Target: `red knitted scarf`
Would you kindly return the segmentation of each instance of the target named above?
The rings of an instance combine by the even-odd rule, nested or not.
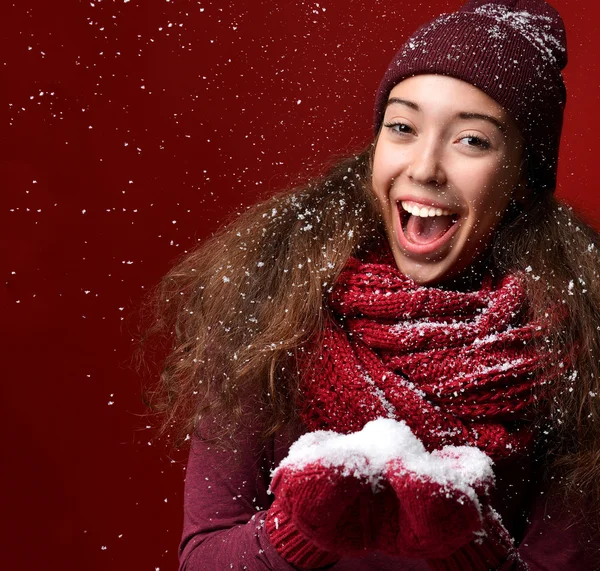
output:
[[[379,417],[389,417],[405,421],[430,450],[448,445],[475,445],[497,460],[528,449],[533,436],[530,424],[538,388],[550,382],[550,354],[540,352],[532,342],[545,332],[539,324],[527,322],[525,290],[518,276],[508,275],[495,284],[489,276],[478,291],[462,292],[420,286],[399,272],[391,258],[363,262],[353,258],[348,262],[330,296],[332,314],[319,341],[300,363],[303,373],[299,403],[301,418],[310,430],[327,429],[345,433],[359,430],[369,421]]]

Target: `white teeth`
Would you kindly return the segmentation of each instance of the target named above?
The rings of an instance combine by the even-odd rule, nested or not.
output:
[[[421,217],[448,216],[452,214],[450,211],[439,208],[435,208],[431,207],[421,206],[416,203],[407,201],[402,201],[401,205],[403,209],[413,215]]]

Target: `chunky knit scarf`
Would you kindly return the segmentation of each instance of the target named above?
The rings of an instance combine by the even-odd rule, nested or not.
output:
[[[533,436],[530,423],[538,397],[550,383],[556,368],[550,353],[540,351],[538,341],[546,332],[541,324],[528,322],[525,289],[517,275],[508,275],[495,284],[490,276],[477,291],[461,292],[420,286],[400,273],[390,257],[366,260],[350,259],[330,295],[332,314],[320,339],[303,357],[300,405],[301,419],[310,430],[328,429],[343,433],[360,430],[368,421],[381,417],[404,420],[430,451],[448,445],[475,445],[496,460],[528,450]]]

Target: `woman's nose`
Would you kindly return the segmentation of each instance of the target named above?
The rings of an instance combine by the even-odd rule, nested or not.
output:
[[[413,146],[412,153],[407,170],[407,174],[410,180],[419,185],[431,185],[440,186],[446,182],[446,177],[443,165],[442,150],[438,141],[432,138],[428,140],[424,139],[420,143]]]

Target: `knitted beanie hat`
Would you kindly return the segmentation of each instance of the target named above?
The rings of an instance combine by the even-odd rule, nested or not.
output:
[[[567,63],[566,36],[564,24],[558,12],[543,0],[469,0],[458,11],[442,15],[419,29],[411,36],[396,54],[387,69],[376,94],[374,125],[376,134],[380,129],[390,91],[394,86],[407,77],[422,74],[435,74],[451,76],[466,81],[483,91],[501,105],[514,120],[526,142],[529,187],[534,190],[555,190],[559,144],[566,98],[566,91],[561,72]]]

